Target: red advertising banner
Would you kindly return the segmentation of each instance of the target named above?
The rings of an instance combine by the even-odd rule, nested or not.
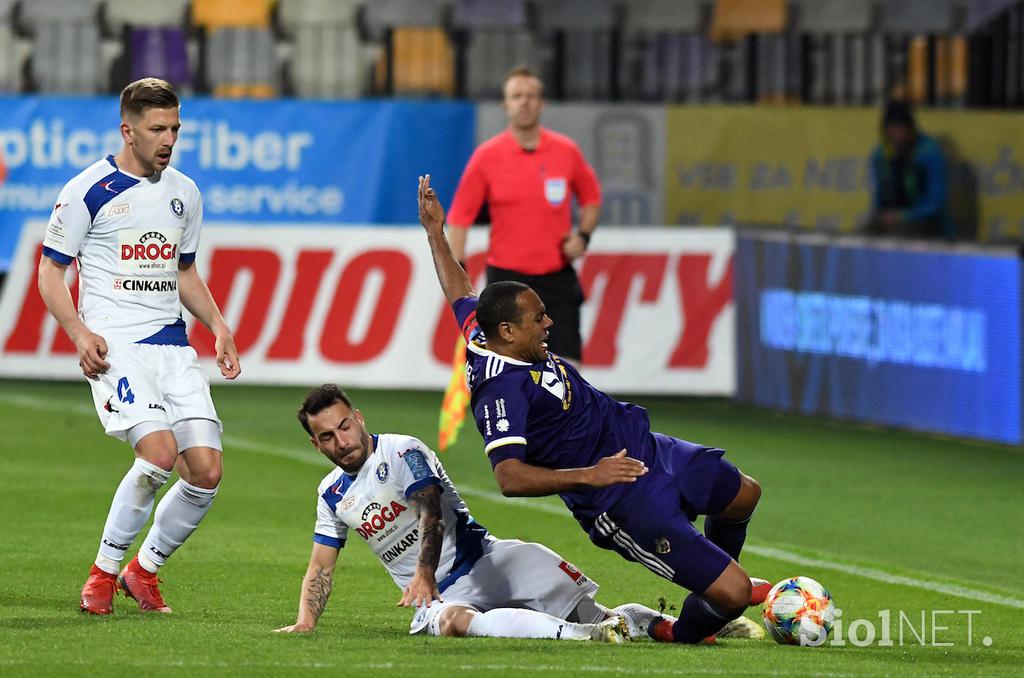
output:
[[[197,264],[235,333],[243,370],[240,382],[303,385],[332,381],[355,387],[442,389],[448,380],[457,327],[439,289],[423,232],[415,228],[209,226],[205,227]],[[577,266],[587,298],[583,311],[584,373],[596,386],[617,393],[733,394],[735,381],[735,337],[732,296],[733,233],[728,229],[603,227],[595,236],[591,251]],[[36,288],[35,274],[44,222],[25,229],[0,299],[0,377],[45,378],[81,378],[73,346],[46,311]],[[472,231],[469,244],[469,267],[481,286],[486,232]],[[189,340],[201,356],[212,356],[213,338],[206,329],[189,319]],[[68,277],[75,291],[73,265]]]

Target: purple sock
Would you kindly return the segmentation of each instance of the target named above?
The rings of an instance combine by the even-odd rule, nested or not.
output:
[[[738,561],[745,540],[747,528],[750,518],[740,521],[727,520],[718,516],[707,516],[705,519],[704,530],[706,538],[723,550],[734,560]]]
[[[675,642],[682,643],[697,643],[714,634],[733,618],[719,613],[705,600],[693,592],[684,599],[678,621],[673,625],[672,630]]]

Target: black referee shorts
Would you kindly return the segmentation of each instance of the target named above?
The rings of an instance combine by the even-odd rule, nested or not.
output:
[[[584,300],[583,291],[573,266],[569,265],[559,271],[543,275],[529,275],[506,269],[487,266],[487,283],[502,281],[517,281],[526,284],[538,294],[545,306],[547,314],[554,323],[549,331],[548,344],[549,350],[555,354],[580,362],[582,352],[582,343],[580,333],[580,307]]]

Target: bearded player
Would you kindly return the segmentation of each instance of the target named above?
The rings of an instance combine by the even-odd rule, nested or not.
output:
[[[287,633],[312,631],[325,609],[334,584],[334,572],[340,551],[354,533],[370,547],[403,593],[398,605],[416,607],[409,633],[437,636],[477,636],[595,641],[621,643],[633,633],[642,635],[656,611],[634,603],[608,610],[593,600],[598,586],[560,556],[540,544],[497,539],[473,519],[436,455],[420,440],[406,435],[368,433],[363,417],[340,387],[329,383],[309,391],[297,415],[313,446],[337,466],[319,484],[313,549],[302,587],[296,623],[276,630]]]

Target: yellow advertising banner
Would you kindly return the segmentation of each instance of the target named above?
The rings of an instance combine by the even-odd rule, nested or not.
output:
[[[672,106],[667,113],[666,221],[673,224],[737,224],[780,226],[830,232],[858,231],[870,213],[870,153],[879,140],[879,110],[868,109]],[[916,116],[920,130],[937,138],[945,150],[949,167],[951,212],[961,232],[968,237],[974,232],[980,240],[1005,242],[1023,239],[1024,227],[1024,114],[995,112],[919,111]]]

